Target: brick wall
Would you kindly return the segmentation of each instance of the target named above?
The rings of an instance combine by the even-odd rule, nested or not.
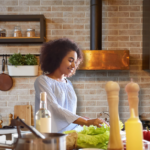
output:
[[[130,71],[77,71],[76,75],[71,79],[78,97],[78,106],[77,113],[80,115],[90,117],[92,118],[99,117],[99,113],[102,111],[108,112],[108,106],[106,98],[106,94],[104,88],[106,82],[110,80],[118,82],[121,88],[120,93],[119,111],[121,120],[125,121],[129,116],[129,109],[127,100],[127,96],[124,90],[125,86],[130,80],[131,78],[140,85],[141,89],[140,94],[140,113],[143,113],[145,116],[150,117],[149,109],[150,110],[149,102],[150,92],[150,81],[149,72],[146,72],[141,69],[142,55],[142,0],[103,0],[103,50],[130,50],[131,57],[130,62]],[[77,42],[83,50],[89,49],[90,45],[90,0],[18,0],[0,0],[0,14],[44,14],[46,18],[46,31],[47,41],[58,38],[67,37]],[[34,89],[33,85],[36,77],[13,77],[14,84],[12,89],[6,92],[0,91],[0,114],[3,116],[4,124],[8,124],[8,114],[13,112],[14,105],[18,104],[22,105],[26,104],[30,104],[34,105]],[[7,45],[0,45],[0,53],[10,54],[18,52],[25,53],[39,53],[41,45],[39,44],[9,44]],[[12,34],[13,27],[17,24],[11,23],[0,23],[0,27],[5,24],[5,27],[8,27],[9,34]],[[38,28],[38,24],[35,22],[32,27]],[[30,22],[27,26],[20,25],[24,29],[30,26]],[[39,75],[42,73],[39,69]],[[0,59],[0,66],[1,64],[1,57]]]

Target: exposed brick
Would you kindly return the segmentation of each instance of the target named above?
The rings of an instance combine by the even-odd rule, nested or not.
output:
[[[119,31],[119,35],[141,35],[142,33],[142,31],[140,30],[119,30],[118,33]]]
[[[82,107],[78,106],[77,108],[77,112],[85,112],[85,107]]]
[[[102,21],[104,23],[118,23],[118,18],[103,18]]]
[[[29,83],[29,79],[24,77],[13,77],[13,83]]]
[[[129,29],[141,29],[142,31],[143,25],[141,24],[129,24]]]
[[[11,5],[18,5],[18,0],[1,0],[0,3],[0,5],[8,6]]]
[[[105,35],[118,35],[118,30],[102,30],[102,34]]]
[[[79,106],[96,106],[97,101],[78,101],[77,104]]]
[[[51,23],[73,23],[73,18],[52,18]]]
[[[94,112],[107,111],[108,110],[107,107],[103,107],[105,106],[101,107],[86,107],[86,112]]]
[[[74,30],[74,35],[90,35],[90,31],[88,30]]]
[[[22,105],[29,105],[29,102],[9,102],[8,105],[9,106]]]
[[[85,17],[85,12],[63,12],[63,17]],[[62,14],[62,13],[61,12],[61,14]]]
[[[73,7],[72,7],[66,6],[68,7],[64,6],[59,6],[55,7],[57,6],[52,6],[52,11],[73,11]]]
[[[130,36],[130,41],[142,41],[143,40],[142,36]]]
[[[74,6],[73,12],[74,11],[81,11],[85,12],[86,11],[90,11],[90,6],[80,6],[82,7],[78,6]]]
[[[85,24],[85,29],[90,29],[90,25],[89,24]]]
[[[52,30],[52,35],[73,35],[73,31],[71,30]]]
[[[112,36],[108,36],[108,41],[129,41],[129,36],[114,36],[116,37]]]
[[[118,11],[118,6],[103,6],[102,9],[104,11]]]
[[[119,23],[140,23],[140,18],[119,18]]]
[[[29,49],[25,48],[19,48],[19,52],[22,54],[30,54],[28,53],[33,54],[39,54],[40,52],[40,48],[27,48]]]
[[[34,95],[35,94],[35,90],[30,90],[30,95]]]
[[[85,89],[95,89],[96,90],[101,89],[105,86],[104,85],[100,84],[85,84]]]
[[[47,29],[62,29],[62,24],[47,24]]]
[[[138,42],[119,42],[119,47],[140,47],[140,43]]]
[[[35,96],[19,96],[18,99],[20,101],[34,101],[35,100]]]
[[[61,12],[47,12],[45,13],[46,12],[43,13],[46,18],[59,17],[63,17],[63,13]]]
[[[126,1],[122,0],[109,0],[108,3],[108,5],[129,5],[129,0],[124,0]]]
[[[108,17],[129,17],[129,12],[108,12]]]
[[[18,11],[20,12],[25,11],[29,11],[29,7],[8,7],[8,11]]]
[[[118,42],[102,42],[103,47],[118,47]]]
[[[76,24],[71,25],[69,24],[64,24],[63,27],[63,29],[84,29],[84,25]]]
[[[90,22],[89,18],[74,18],[74,23],[83,23],[81,24],[85,23],[89,23]]]
[[[85,112],[86,113],[82,112],[77,112],[77,116],[78,115],[85,117],[92,118],[96,118],[96,113],[93,113],[89,112],[91,113]]]
[[[13,89],[9,91],[8,90],[8,95],[28,95],[29,94],[29,90],[23,89],[24,90],[20,89],[22,90],[18,89]]]
[[[111,76],[109,77],[114,76],[129,76],[129,72],[127,71],[123,71],[121,72],[108,72],[108,76]]]
[[[119,6],[119,11],[140,11],[140,6]]]
[[[51,11],[51,7],[43,6],[41,7],[30,7],[30,11]]]
[[[142,17],[143,15],[143,13],[141,12],[130,12],[130,17]]]
[[[20,6],[24,5],[22,6],[29,5],[40,5],[40,0],[36,0],[32,1],[33,0],[29,0],[23,1],[25,0],[19,0],[19,4]]]
[[[74,1],[68,0],[63,0],[63,5],[84,5],[84,0],[78,0]]]
[[[54,5],[62,5],[62,1],[55,1],[57,0],[50,1],[46,0],[48,1],[43,0],[42,2],[41,0],[41,5],[51,5],[49,6]]]
[[[143,0],[130,0],[130,5],[143,5]]]

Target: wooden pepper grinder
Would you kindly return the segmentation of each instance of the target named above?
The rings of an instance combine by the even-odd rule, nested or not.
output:
[[[0,120],[0,128],[2,128],[2,126],[3,120]]]
[[[121,139],[119,123],[118,107],[119,99],[119,92],[120,88],[117,82],[110,81],[106,83],[105,89],[107,93],[107,99],[109,107],[110,123],[110,134],[108,146],[108,150],[123,150],[123,145]]]
[[[130,108],[130,115],[131,113],[131,109],[134,109],[135,117],[139,117],[138,112],[138,106],[139,102],[138,93],[140,89],[139,85],[136,83],[132,81],[126,85],[125,90],[128,96],[128,100]]]
[[[10,112],[9,117],[9,125],[8,123],[9,127],[13,118],[13,116]]]

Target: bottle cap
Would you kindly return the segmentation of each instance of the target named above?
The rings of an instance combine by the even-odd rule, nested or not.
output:
[[[47,93],[45,92],[41,92],[40,95],[40,100],[42,101],[46,101]]]

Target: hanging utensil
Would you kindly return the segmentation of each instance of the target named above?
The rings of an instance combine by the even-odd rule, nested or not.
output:
[[[3,54],[2,65],[2,73],[0,75],[0,90],[3,91],[8,91],[10,88],[11,90],[11,88],[13,85],[13,81],[11,77],[7,74],[4,73],[5,69],[5,61],[4,56]]]

